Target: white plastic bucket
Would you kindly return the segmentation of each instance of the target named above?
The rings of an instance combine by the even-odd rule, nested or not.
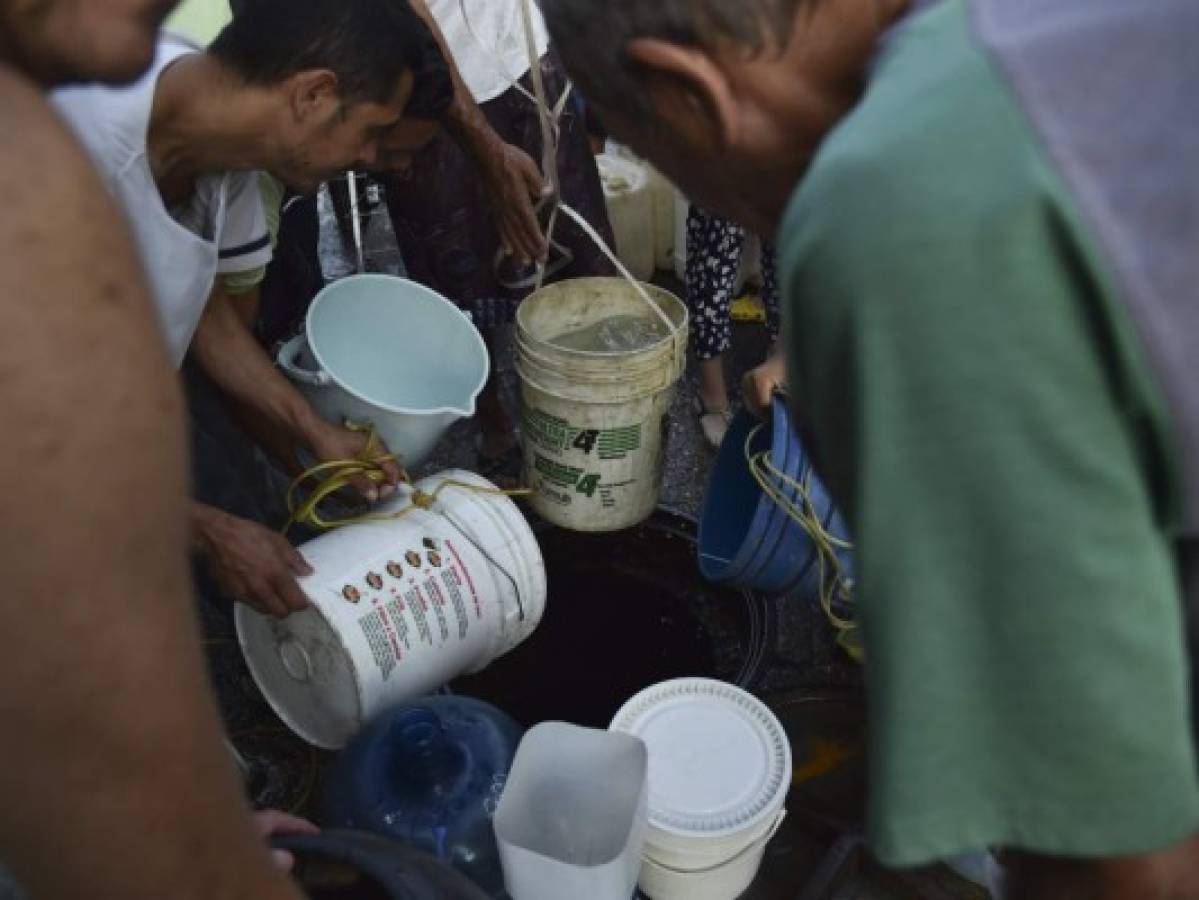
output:
[[[241,604],[235,612],[239,641],[254,679],[280,718],[302,738],[328,750],[343,747],[369,718],[388,706],[430,693],[458,675],[477,672],[527,639],[541,621],[546,599],[545,565],[531,528],[509,498],[451,486],[443,489],[432,509],[416,509],[399,519],[361,523],[328,533],[303,546],[300,551],[316,572],[299,583],[313,606],[282,621],[266,617]],[[423,480],[374,510],[384,516],[411,507],[414,490],[430,494],[449,480],[493,491],[494,485],[471,473],[453,470]]]
[[[614,718],[611,729],[644,739],[649,753],[649,825],[640,880],[641,890],[654,900],[733,900],[747,890],[755,878],[767,845],[785,817],[784,804],[791,780],[792,754],[784,731],[774,714],[755,697],[731,685],[707,679],[680,679],[652,687],[627,703]]]
[[[380,436],[409,469],[421,465],[453,422],[474,415],[476,401],[486,382],[491,367],[487,349],[477,329],[459,309],[440,295],[414,282],[388,275],[356,275],[333,283],[318,294],[308,312],[306,334],[282,346],[277,361],[281,369],[299,387],[322,418],[339,425],[347,421],[374,425]]]
[[[655,202],[651,181],[651,173],[647,166],[632,159],[605,153],[595,157],[605,194],[607,210],[615,239],[617,255],[621,261],[638,280],[648,280],[653,276],[655,269],[656,243]]]
[[[535,491],[531,503],[540,516],[564,528],[585,532],[608,532],[630,527],[646,519],[656,507],[662,481],[667,420],[676,385],[686,368],[688,312],[683,302],[669,292],[647,285],[644,289],[677,330],[648,348],[630,352],[591,352],[564,349],[552,343],[552,339],[617,316],[657,317],[634,288],[619,278],[565,280],[528,297],[517,311],[516,366],[522,385],[525,483]]]
[[[562,900],[567,897],[591,900],[629,900],[638,879],[647,825],[647,752],[643,741],[626,735],[549,721],[528,731],[519,748],[494,820],[494,825],[508,892],[514,900]]]
[[[690,208],[690,201],[677,189],[675,193],[674,218],[673,224],[675,232],[673,260],[674,271],[680,281],[686,281],[687,259],[687,241],[688,231],[687,227]]]
[[[722,862],[715,864],[701,863],[701,868],[680,868],[660,861],[658,848],[646,848],[638,881],[643,893],[652,900],[733,900],[746,892],[753,883],[761,866],[767,846],[785,817],[785,812],[780,812],[769,828]]]
[[[605,149],[605,155],[614,155],[634,162],[645,167],[649,174],[649,185],[653,206],[654,246],[655,268],[664,272],[673,268],[676,245],[676,190],[669,180],[649,163],[639,157],[628,147],[609,140]]]

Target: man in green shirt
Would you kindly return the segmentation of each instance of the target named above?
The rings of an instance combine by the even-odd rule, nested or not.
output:
[[[1199,7],[1186,0],[1162,0],[1150,10],[1126,0],[944,0],[914,9],[908,0],[542,0],[552,35],[612,133],[654,161],[696,199],[777,240],[784,286],[787,381],[821,469],[855,530],[870,712],[869,838],[884,863],[909,867],[992,846],[1010,851],[1010,894],[1019,898],[1199,898],[1199,805],[1184,616],[1197,511],[1194,403],[1181,375],[1199,333],[1196,265],[1170,247],[1198,246],[1199,196],[1180,176],[1199,139],[1184,111],[1199,89],[1199,67],[1182,40],[1199,29]]]

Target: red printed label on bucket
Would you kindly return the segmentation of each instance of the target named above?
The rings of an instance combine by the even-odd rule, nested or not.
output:
[[[371,650],[372,656],[384,680],[388,679],[403,657],[401,642],[406,645],[407,627],[402,614],[393,603],[389,605],[376,597],[374,611],[359,619],[359,624]]]
[[[357,575],[351,574],[327,585],[339,602],[367,608],[356,621],[383,680],[388,681],[404,659],[421,646],[437,649],[453,642],[466,640],[475,624],[483,619],[483,608],[478,590],[464,560],[452,541],[428,536],[410,547],[403,547],[362,567]]]
[[[452,541],[446,540],[446,548],[454,558],[454,566],[444,577],[452,574],[456,585],[460,587],[464,582],[469,589],[476,620],[482,620],[483,614],[479,594],[475,584],[457,549]]]
[[[465,638],[470,626],[469,614],[457,571],[452,569],[441,573],[446,592],[452,604],[456,622],[459,640]]]
[[[420,641],[433,647],[433,635],[430,627],[428,613],[428,603],[420,588],[412,588],[405,596],[409,612],[414,622]]]
[[[425,595],[429,597],[432,611],[436,617],[441,643],[445,643],[449,637],[449,630],[446,615],[446,601],[441,589],[436,580],[430,579],[424,583],[423,588]]]

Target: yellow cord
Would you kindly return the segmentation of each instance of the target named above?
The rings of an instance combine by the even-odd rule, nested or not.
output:
[[[778,506],[810,536],[816,548],[819,567],[821,605],[828,620],[838,633],[838,642],[855,661],[863,662],[864,654],[856,622],[839,617],[831,606],[835,598],[847,603],[852,602],[851,581],[847,578],[836,551],[852,549],[852,544],[828,533],[811,499],[811,471],[800,481],[774,465],[769,451],[753,453],[753,443],[765,425],[759,425],[749,433],[745,445],[745,454],[752,476],[764,495]],[[785,491],[789,487],[800,501],[796,502]]]
[[[366,513],[339,519],[326,519],[319,511],[320,504],[330,496],[348,487],[355,478],[364,477],[376,484],[384,483],[387,477],[383,464],[398,461],[394,454],[378,453],[379,441],[375,428],[346,423],[346,429],[368,433],[368,440],[360,458],[325,462],[312,467],[297,477],[289,487],[286,498],[289,518],[283,530],[287,532],[297,524],[303,523],[318,530],[326,531],[360,523],[400,520],[416,509],[431,510],[444,489],[454,487],[477,494],[512,497],[532,495],[530,490],[507,490],[488,488],[451,479],[443,480],[431,495],[416,489],[411,498],[411,504],[398,512],[384,515]],[[310,482],[317,484],[306,498],[300,499],[301,489]],[[409,477],[403,472],[401,482],[411,485]]]

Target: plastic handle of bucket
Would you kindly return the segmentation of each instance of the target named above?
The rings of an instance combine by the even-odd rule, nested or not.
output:
[[[297,362],[298,358],[308,347],[306,335],[301,334],[286,342],[280,350],[276,361],[278,366],[289,378],[299,383],[314,387],[326,387],[332,383],[332,378],[328,373],[320,369],[308,369],[300,367]]]
[[[701,869],[681,869],[663,863],[647,853],[645,857],[657,867],[673,874],[686,876],[705,875],[727,867],[756,851],[770,842],[777,834],[787,816],[785,808],[779,812],[769,830],[761,837],[755,840],[738,853],[728,859],[714,865]]]

